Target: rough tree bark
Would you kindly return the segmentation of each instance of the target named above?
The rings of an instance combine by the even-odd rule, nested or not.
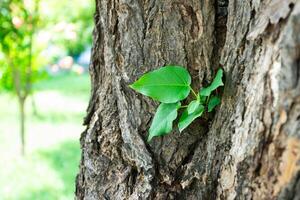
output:
[[[226,199],[300,199],[300,7],[300,2],[296,0],[197,0],[97,0],[96,9],[93,51],[90,72],[92,80],[92,93],[85,124],[87,128],[81,136],[82,155],[79,172],[76,183],[76,198],[89,200],[106,199],[201,199],[205,200]],[[214,114],[206,116],[206,120],[196,120],[187,130],[180,134],[176,130],[167,136],[153,139],[151,143],[146,142],[147,131],[157,104],[149,99],[132,91],[128,86],[145,72],[168,64],[179,64],[187,67],[193,77],[194,88],[198,88],[210,82],[217,68],[222,67],[225,72],[225,86],[223,91],[222,102]]]

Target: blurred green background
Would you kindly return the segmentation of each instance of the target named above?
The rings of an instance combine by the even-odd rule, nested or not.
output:
[[[88,72],[88,68],[92,38],[94,6],[94,1],[68,0],[0,0],[0,143],[0,200],[57,200],[74,199],[75,179],[79,169],[80,152],[79,137],[84,128],[82,124],[90,94],[90,82]],[[28,95],[24,98],[25,118],[25,153],[21,154],[20,113],[20,103],[23,93]],[[20,95],[16,86],[17,81],[21,84]]]

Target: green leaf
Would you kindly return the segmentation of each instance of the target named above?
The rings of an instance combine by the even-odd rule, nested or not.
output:
[[[199,92],[197,95],[197,99],[200,103],[201,104],[205,104],[206,103],[206,99],[209,98],[205,96],[201,96]]]
[[[200,104],[198,106],[193,113],[189,114],[188,111],[188,109],[185,110],[181,116],[179,122],[178,127],[180,132],[181,132],[194,121],[194,120],[202,115],[204,111],[204,106]]]
[[[161,103],[158,108],[153,119],[151,126],[149,130],[148,142],[155,136],[160,136],[168,134],[172,129],[173,125],[173,121],[176,119],[177,115],[177,110],[180,108],[181,104],[180,102],[175,102],[177,103],[171,103],[167,104],[165,103]]]
[[[224,85],[222,81],[223,71],[222,69],[219,69],[212,83],[208,87],[204,88],[200,91],[200,96],[210,96],[211,92],[218,88],[219,87]]]
[[[189,95],[190,90],[191,78],[188,72],[185,68],[178,66],[166,66],[143,75],[140,79],[133,83],[130,87],[144,95],[148,96],[163,103],[174,103],[184,99]]]
[[[208,107],[208,112],[211,112],[215,107],[221,103],[221,101],[219,97],[215,96],[214,96],[209,100]]]
[[[194,112],[198,107],[200,103],[198,100],[194,100],[192,101],[191,101],[187,108],[188,114],[190,114]]]

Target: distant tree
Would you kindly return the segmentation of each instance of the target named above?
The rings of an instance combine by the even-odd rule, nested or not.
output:
[[[39,17],[38,16],[39,0],[31,0],[27,1],[17,0],[1,0],[0,5],[0,60],[0,79],[2,88],[13,92],[17,97],[19,105],[20,117],[21,148],[22,154],[25,154],[25,121],[26,117],[25,112],[25,103],[28,97],[32,92],[32,83],[37,79],[38,70],[35,62],[38,54],[33,50],[34,40],[34,36],[36,32]]]

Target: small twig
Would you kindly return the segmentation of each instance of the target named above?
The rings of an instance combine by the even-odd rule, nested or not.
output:
[[[193,94],[196,98],[197,99],[198,98],[196,93],[191,86],[189,86]]]

